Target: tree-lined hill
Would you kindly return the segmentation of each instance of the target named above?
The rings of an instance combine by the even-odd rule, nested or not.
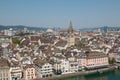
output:
[[[12,28],[14,30],[24,30],[22,29],[26,28],[30,30],[47,30],[47,28],[45,27],[32,27],[20,25],[14,26],[8,26],[0,25],[0,30],[3,30]]]
[[[24,30],[22,29],[27,28],[29,30],[47,30],[49,28],[47,27],[33,27],[21,25],[12,26],[8,26],[0,25],[0,30],[3,30],[12,28],[14,30]],[[114,27],[102,26],[104,27],[100,27],[90,28],[91,27],[87,28],[81,28],[78,30],[83,31],[91,31],[100,29],[105,31],[110,30],[120,30],[120,27]],[[52,28],[54,30],[58,30],[60,28],[54,28],[56,27]]]

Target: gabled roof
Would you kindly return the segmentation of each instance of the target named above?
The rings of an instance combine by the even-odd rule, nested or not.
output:
[[[3,58],[0,58],[0,67],[2,68],[6,67],[10,67],[10,64],[7,59]]]
[[[33,63],[38,66],[41,67],[46,63],[46,60],[44,59],[40,59],[38,58],[34,60]]]
[[[54,45],[64,47],[67,43],[68,42],[64,40],[60,40]]]
[[[86,52],[85,55],[86,53],[86,58],[100,58],[107,57],[107,55],[101,52],[94,51],[92,52]]]
[[[34,65],[32,64],[28,64],[23,67],[25,69],[30,68],[34,68]]]

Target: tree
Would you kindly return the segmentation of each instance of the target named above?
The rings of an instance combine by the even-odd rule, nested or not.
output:
[[[63,55],[65,51],[65,50],[66,49],[62,49],[61,51]]]
[[[19,33],[15,35],[17,36],[23,36],[28,35],[33,33],[29,33],[19,32]]]
[[[17,44],[20,45],[20,40],[18,39],[13,39],[12,42],[13,44]]]
[[[110,59],[109,57],[109,64],[112,64],[116,62],[115,58]]]
[[[80,42],[74,45],[77,47],[80,48],[86,46],[82,43]]]

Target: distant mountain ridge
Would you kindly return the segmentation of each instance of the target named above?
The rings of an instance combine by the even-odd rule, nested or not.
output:
[[[0,30],[4,30],[12,28],[14,30],[24,30],[22,29],[27,28],[29,30],[38,30],[36,31],[41,30],[46,30],[50,27],[33,27],[21,25],[12,25],[8,26],[0,25]],[[100,27],[90,28],[82,28],[78,30],[83,31],[89,31],[98,30],[98,29],[106,31],[107,30],[120,30],[120,27],[114,27],[102,26],[104,27]],[[57,30],[60,28],[57,28],[56,29],[55,27],[50,29]]]
[[[120,27],[115,27],[104,26],[102,27],[89,28],[82,28],[78,30],[83,31],[89,31],[98,30],[99,29],[104,31],[111,30],[120,30]]]
[[[0,30],[4,30],[12,28],[14,30],[24,30],[22,29],[27,28],[29,30],[47,30],[49,28],[43,27],[31,27],[22,25],[10,26],[12,25],[8,26],[0,25]]]

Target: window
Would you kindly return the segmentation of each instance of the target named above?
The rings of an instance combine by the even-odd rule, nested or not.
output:
[[[30,70],[33,71],[33,69]]]
[[[27,73],[30,74],[30,72]]]
[[[30,79],[30,77],[27,78]]]
[[[33,74],[33,70],[31,73]]]
[[[33,75],[32,78],[33,80]]]

